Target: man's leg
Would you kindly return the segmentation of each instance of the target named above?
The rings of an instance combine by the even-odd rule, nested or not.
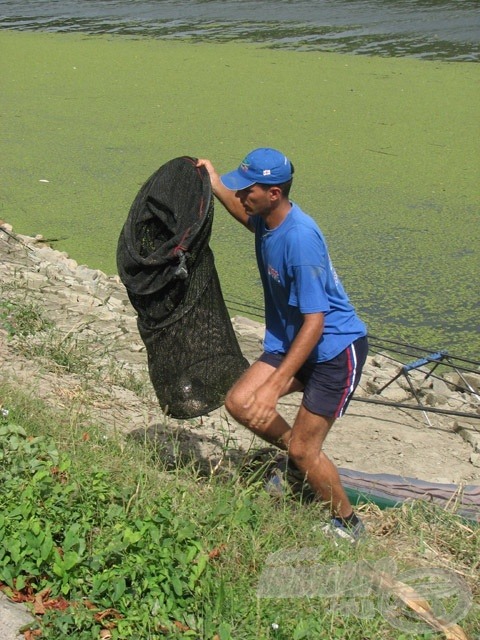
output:
[[[322,450],[325,439],[336,418],[343,415],[359,381],[368,350],[368,341],[365,337],[358,339],[334,358],[326,362],[319,363],[312,368],[307,379],[302,403],[293,427],[290,439],[289,450],[290,457],[306,476],[311,487],[324,500],[330,504],[333,514],[342,520],[341,525],[356,525],[359,521],[342,486],[338,470]]]
[[[311,488],[326,502],[330,504],[333,514],[341,518],[349,518],[353,511],[351,504],[342,486],[339,474],[335,466],[322,450],[323,443],[334,421],[334,418],[317,415],[309,411],[302,405],[297,415],[292,431],[289,443],[289,456],[298,468],[304,473]]]
[[[252,426],[247,419],[245,405],[258,388],[271,376],[276,368],[262,361],[257,361],[241,376],[228,393],[225,402],[226,408],[233,418],[264,440],[284,450],[288,449],[292,429],[282,416],[277,411],[268,422],[263,425]],[[302,389],[301,383],[293,378],[286,386],[281,395],[285,395]]]
[[[359,523],[341,483],[337,469],[322,450],[323,443],[335,419],[312,413],[301,404],[293,429],[277,412],[270,421],[264,425],[252,426],[247,419],[245,405],[257,388],[265,382],[274,370],[274,366],[257,360],[242,376],[228,393],[225,403],[227,409],[234,418],[264,440],[288,452],[292,461],[305,475],[312,489],[326,502],[330,505],[333,514],[341,520],[341,527],[350,529]],[[303,390],[303,385],[296,379],[292,379],[283,391],[282,395]]]

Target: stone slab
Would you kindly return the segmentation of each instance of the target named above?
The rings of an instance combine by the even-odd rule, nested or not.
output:
[[[20,629],[34,620],[33,616],[29,613],[25,605],[13,603],[8,600],[0,591],[0,636],[1,640],[24,640],[24,634],[20,633]]]

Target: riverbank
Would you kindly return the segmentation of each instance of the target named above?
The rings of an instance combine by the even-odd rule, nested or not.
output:
[[[247,150],[263,144],[284,148],[296,166],[296,182],[291,196],[317,219],[326,235],[335,265],[352,299],[373,332],[477,357],[480,351],[475,300],[471,293],[472,275],[479,271],[477,208],[479,165],[477,105],[480,67],[472,63],[431,63],[414,60],[369,58],[312,52],[287,52],[234,43],[214,45],[121,38],[4,31],[0,32],[4,150],[0,164],[4,178],[1,215],[24,234],[41,233],[80,262],[114,274],[116,239],[140,184],[162,163],[181,154],[210,157],[221,171],[236,165]],[[212,243],[225,297],[261,308],[262,302],[251,242],[217,204]]]
[[[31,393],[64,410],[74,402],[92,422],[104,425],[105,430],[151,438],[165,448],[165,456],[175,458],[174,442],[180,443],[183,453],[195,458],[206,468],[237,461],[239,456],[262,444],[229,418],[222,407],[207,416],[189,421],[175,420],[163,415],[149,381],[145,350],[136,326],[136,315],[118,278],[81,265],[64,253],[51,249],[41,236],[34,238],[15,234],[5,222],[0,229],[1,316],[3,328],[0,332],[2,352],[1,379],[27,385]],[[437,414],[430,416],[430,427],[423,412],[387,406],[364,404],[357,400],[329,436],[327,450],[338,466],[371,473],[391,473],[435,482],[476,484],[480,483],[480,420]],[[478,400],[475,396],[456,392],[440,381],[434,380],[421,390],[422,401],[446,410],[479,413]],[[396,374],[399,366],[385,357],[370,355],[356,398],[369,397]],[[243,354],[252,362],[260,353],[264,325],[242,317],[235,317],[233,323]],[[381,397],[392,402],[410,402],[408,386],[404,383],[387,389]],[[297,412],[300,395],[296,394],[281,401],[282,412],[290,419]],[[27,318],[32,326],[32,335],[23,336],[19,318]],[[85,385],[96,388],[93,396],[84,393]]]
[[[162,461],[170,468],[194,461],[210,476],[231,470],[262,444],[229,418],[222,407],[201,418],[185,421],[172,420],[160,410],[148,379],[145,350],[137,332],[135,316],[119,278],[79,264],[65,253],[51,248],[42,236],[32,237],[16,234],[9,224],[0,222],[0,346],[2,353],[0,368],[0,385],[21,390],[32,400],[46,405],[53,414],[57,411],[80,430],[73,438],[88,442],[88,433],[98,429],[101,438],[128,442],[129,437],[154,445]],[[421,412],[357,402],[352,403],[347,415],[338,421],[328,439],[327,452],[341,468],[378,473],[386,472],[444,483],[480,484],[480,421],[432,414],[430,426]],[[424,390],[425,401],[454,410],[479,411],[478,402],[438,382]],[[369,357],[358,398],[367,397],[396,372],[387,358]],[[233,322],[243,352],[251,361],[260,351],[263,325],[238,316]],[[31,619],[22,606],[11,604],[0,594],[3,640],[18,640],[17,630]],[[376,532],[375,544],[381,541],[389,516],[366,516]],[[298,407],[299,396],[293,396],[280,402],[285,417],[292,417]],[[396,386],[384,397],[400,401],[409,395],[404,387]],[[0,408],[8,412],[8,401],[1,397]],[[427,564],[436,559],[428,556]]]

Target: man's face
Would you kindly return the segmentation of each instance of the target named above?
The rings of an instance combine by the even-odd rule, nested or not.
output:
[[[262,188],[257,184],[255,184],[242,190],[238,190],[235,195],[239,198],[245,210],[248,215],[265,215],[271,212],[272,204],[272,188],[266,189]]]

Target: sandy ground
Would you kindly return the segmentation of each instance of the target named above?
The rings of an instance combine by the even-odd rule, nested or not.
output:
[[[203,417],[184,421],[165,418],[152,392],[141,398],[131,391],[105,382],[97,385],[94,396],[90,398],[82,392],[82,378],[76,375],[49,371],[41,363],[26,359],[16,351],[5,334],[0,331],[0,348],[2,355],[0,379],[11,381],[16,380],[51,405],[67,411],[74,404],[78,408],[78,401],[83,402],[82,412],[86,419],[104,425],[107,432],[112,429],[125,434],[134,434],[143,439],[145,433],[160,444],[166,456],[175,457],[179,451],[202,462],[202,466],[213,469],[238,459],[240,454],[265,445],[244,428],[231,419],[222,407]],[[474,449],[456,430],[458,423],[467,424],[474,433],[480,426],[480,420],[461,418],[398,408],[363,402],[361,389],[358,398],[353,400],[346,415],[335,423],[326,441],[326,452],[338,466],[374,474],[385,473],[443,483],[480,484],[480,467],[472,463],[476,461]],[[293,421],[301,399],[300,393],[281,399],[279,410],[288,421]],[[256,341],[255,332],[250,335],[243,333],[239,338],[243,348],[248,352]],[[365,383],[372,375],[367,368]]]

